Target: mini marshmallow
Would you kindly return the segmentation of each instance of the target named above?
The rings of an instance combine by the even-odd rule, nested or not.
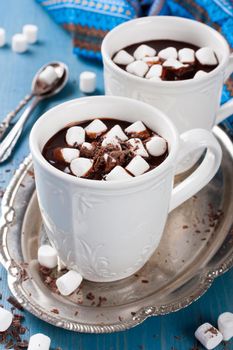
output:
[[[14,34],[12,38],[12,50],[17,53],[25,53],[23,52],[27,51],[28,46],[27,44],[27,40],[24,34]]]
[[[117,138],[111,137],[105,137],[103,140],[101,145],[104,147],[107,147],[108,145],[112,145],[120,150],[121,150],[121,146],[119,142],[120,142]]]
[[[158,56],[154,56],[152,57],[143,57],[143,58],[142,60],[150,66],[152,66],[154,64],[158,63],[159,59],[159,58]]]
[[[144,62],[140,60],[136,61],[135,61],[126,66],[126,71],[139,77],[143,77],[146,73],[148,70],[148,65]]]
[[[159,58],[162,58],[160,59],[166,60],[171,58],[176,59],[178,54],[177,55],[177,51],[176,48],[172,47],[168,47],[168,48],[161,50],[158,54]]]
[[[77,272],[73,270],[71,270],[69,271],[60,277],[56,280],[56,285],[61,295],[67,296],[74,292],[80,285],[83,279],[81,275]]]
[[[194,79],[198,79],[203,77],[207,75],[208,73],[202,70],[198,70],[200,71],[197,71],[193,78]]]
[[[223,340],[225,341],[229,341],[233,336],[233,313],[227,312],[223,313],[218,317],[218,327],[223,336]]]
[[[70,165],[70,166],[72,173],[78,177],[84,177],[92,167],[94,161],[88,158],[84,158],[80,157],[73,160],[72,161]]]
[[[57,252],[52,246],[48,245],[41,245],[38,250],[38,260],[39,264],[46,267],[50,269],[55,268],[57,265]]]
[[[216,65],[218,62],[214,52],[212,48],[210,47],[203,47],[196,51],[196,57],[199,62],[203,65]]]
[[[113,157],[106,153],[105,153],[103,157],[104,157],[105,162],[109,162],[107,161],[110,160],[115,163],[116,163],[116,161]]]
[[[26,36],[27,40],[28,43],[33,44],[37,41],[38,27],[35,25],[31,24],[27,24],[23,26],[23,30],[22,31],[25,36]]]
[[[93,147],[91,143],[87,142],[85,142],[83,143],[81,148],[85,148],[89,150],[92,150]]]
[[[63,158],[65,162],[69,163],[74,159],[79,157],[80,153],[81,152],[77,149],[71,148],[65,148],[61,149],[62,158]]]
[[[155,65],[153,65],[150,69],[146,75],[146,78],[149,79],[153,78],[154,77],[161,77],[162,73],[162,69],[163,69],[161,65],[157,64]]]
[[[68,129],[66,135],[66,141],[68,145],[72,146],[81,145],[85,140],[85,131],[82,127],[78,126],[73,126]]]
[[[9,311],[1,307],[0,308],[0,332],[5,332],[10,326],[12,322],[13,318],[13,314]]]
[[[185,67],[185,65],[177,60],[173,58],[171,58],[167,59],[163,64],[163,67],[170,67],[175,69],[179,69],[183,67]]]
[[[5,45],[6,41],[6,36],[5,29],[4,28],[0,28],[0,47],[3,47]]]
[[[123,65],[127,65],[133,62],[134,61],[134,57],[129,54],[129,53],[124,50],[120,50],[115,56],[113,60],[116,64]]]
[[[99,136],[103,133],[107,131],[107,127],[101,120],[97,119],[95,119],[85,128],[86,134],[91,138],[95,138]]]
[[[156,81],[155,82],[161,81],[163,80],[159,77],[153,77],[148,80],[152,81]]]
[[[193,49],[189,48],[183,48],[178,51],[178,57],[180,62],[185,63],[191,63],[195,62],[195,53]]]
[[[214,327],[210,324],[209,323],[205,323],[198,327],[198,328],[195,333],[195,336],[204,347],[209,350],[213,349],[220,344],[223,339],[222,334]]]
[[[58,76],[54,67],[49,65],[41,72],[39,76],[39,80],[48,85],[50,85],[54,83],[58,78]]]
[[[108,181],[115,181],[126,180],[130,178],[131,178],[131,176],[124,168],[120,166],[116,166],[105,176],[105,180]]]
[[[149,156],[142,142],[139,138],[132,138],[127,141],[127,142],[131,147],[132,151],[135,155],[139,155],[143,157],[147,157]]]
[[[167,144],[165,140],[162,137],[158,136],[154,136],[147,142],[146,143],[146,148],[150,155],[155,156],[160,156],[166,152],[167,148]]]
[[[35,334],[30,337],[28,346],[28,350],[49,350],[51,342],[51,339],[47,336],[43,334],[39,333],[37,334]]]
[[[140,121],[137,121],[127,127],[125,130],[126,133],[129,134],[136,133],[140,133],[146,131],[146,128],[144,124]]]
[[[147,56],[152,57],[150,56],[155,56],[156,54],[156,50],[149,46],[144,44],[143,44],[138,47],[137,48],[134,52],[134,54],[133,54],[136,60],[140,60]]]
[[[95,91],[96,87],[96,73],[88,71],[85,71],[81,73],[79,77],[79,85],[80,91],[84,92],[85,93],[92,93]]]
[[[110,129],[106,135],[106,137],[107,137],[111,139],[112,138],[116,138],[122,141],[126,141],[128,138],[125,134],[122,129],[119,125],[116,125]]]
[[[150,167],[148,163],[140,156],[137,156],[133,158],[127,166],[126,169],[127,170],[132,174],[135,176],[137,176],[141,175],[147,171]]]

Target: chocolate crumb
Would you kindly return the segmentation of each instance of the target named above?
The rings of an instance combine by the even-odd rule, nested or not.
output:
[[[18,310],[23,311],[24,309],[20,303],[12,296],[11,296],[9,297],[8,297],[7,301],[12,305],[14,305],[12,306],[18,309]]]
[[[144,279],[140,282],[145,283],[149,283],[149,281],[145,279]]]
[[[183,225],[182,228],[184,229],[186,229],[190,226],[186,225]]]
[[[101,297],[100,295],[98,303],[96,306],[99,307],[101,307],[103,302],[106,302],[107,300],[107,298],[105,297]]]
[[[93,301],[95,299],[95,295],[91,292],[90,292],[86,295],[86,299]]]
[[[55,308],[50,311],[55,314],[59,314],[59,310]]]

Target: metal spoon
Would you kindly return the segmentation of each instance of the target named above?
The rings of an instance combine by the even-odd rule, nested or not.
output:
[[[52,62],[43,66],[37,73],[34,78],[32,82],[32,97],[35,96],[30,106],[27,107],[12,129],[0,144],[0,163],[4,161],[11,155],[12,151],[18,140],[22,132],[24,125],[31,113],[40,101],[47,98],[51,97],[61,91],[66,84],[68,80],[69,73],[68,68],[64,63],[60,62]],[[41,82],[39,78],[40,73],[48,66],[53,66],[55,69],[58,77],[53,83],[49,85]]]

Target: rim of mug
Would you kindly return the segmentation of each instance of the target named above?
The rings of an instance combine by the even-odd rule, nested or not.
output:
[[[134,19],[121,24],[112,29],[105,37],[102,42],[101,51],[103,58],[109,66],[119,74],[126,78],[131,79],[136,83],[146,84],[151,85],[168,88],[175,87],[181,87],[189,85],[193,85],[202,82],[208,81],[212,77],[218,74],[219,71],[227,64],[228,58],[230,54],[230,49],[228,44],[225,38],[217,31],[211,27],[205,24],[192,19],[174,16],[148,16]],[[147,22],[153,21],[154,22],[164,20],[176,22],[188,22],[200,28],[204,28],[217,38],[225,46],[226,50],[221,61],[215,69],[210,72],[199,79],[190,79],[175,81],[152,81],[149,79],[142,78],[127,72],[114,63],[109,53],[107,44],[108,40],[110,40],[112,35],[119,31],[120,32],[123,30],[127,31],[127,28],[134,23]],[[134,42],[131,43],[134,44]]]
[[[29,142],[31,152],[33,156],[43,169],[47,171],[54,176],[74,184],[76,183],[85,187],[103,189],[114,189],[134,187],[139,184],[145,183],[148,180],[163,173],[174,160],[179,148],[179,135],[175,126],[169,118],[160,110],[152,106],[141,101],[138,101],[127,97],[98,95],[96,96],[84,97],[70,100],[63,103],[59,104],[45,112],[35,123],[30,133]],[[108,181],[95,180],[76,177],[66,173],[52,166],[43,156],[38,144],[38,131],[44,129],[42,125],[46,124],[46,120],[49,118],[51,113],[56,113],[56,111],[72,103],[77,103],[77,105],[84,102],[90,102],[95,99],[102,100],[109,99],[118,103],[123,100],[127,103],[135,104],[135,110],[138,105],[142,105],[149,110],[151,110],[151,113],[164,119],[169,126],[173,136],[173,145],[166,159],[157,167],[137,177],[134,177],[126,180]],[[64,118],[64,127],[67,125]]]

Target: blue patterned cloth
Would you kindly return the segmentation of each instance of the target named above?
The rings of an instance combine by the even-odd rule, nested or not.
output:
[[[126,21],[140,16],[151,15],[174,15],[194,19],[206,23],[221,32],[225,37],[233,50],[233,0],[98,0],[35,0],[45,7],[45,8],[55,21],[72,33],[75,54],[79,54],[91,58],[96,58],[101,59],[100,49],[102,41],[107,32],[116,26]],[[231,77],[225,85],[223,90],[222,103],[228,100],[233,94],[233,77]],[[233,117],[224,124],[233,131]]]

